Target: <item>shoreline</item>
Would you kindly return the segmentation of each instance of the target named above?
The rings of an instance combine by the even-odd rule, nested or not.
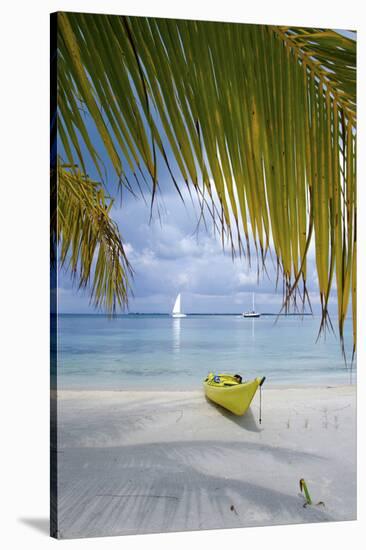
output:
[[[167,387],[163,388],[154,388],[133,386],[121,388],[75,388],[71,387],[59,389],[51,388],[51,398],[57,393],[59,399],[71,394],[108,394],[121,393],[125,394],[132,393],[141,393],[152,394],[163,393],[161,394],[170,393],[176,394],[183,393],[203,393],[203,384],[200,386],[190,387],[179,389],[175,387],[171,388]],[[267,379],[262,390],[263,393],[269,391],[276,390],[280,391],[291,390],[305,390],[348,388],[353,388],[357,389],[357,380],[347,383],[330,382],[325,384],[313,383],[287,383],[285,384],[267,383]]]
[[[83,391],[65,390],[58,392],[59,538],[131,534],[347,520],[356,519],[356,385],[324,387],[266,388],[262,395],[262,425],[258,422],[259,394],[255,396],[250,409],[243,417],[236,417],[206,399],[201,389],[187,391],[119,390]],[[305,497],[299,493],[299,478],[305,478],[313,502],[323,501],[324,505],[303,507]]]

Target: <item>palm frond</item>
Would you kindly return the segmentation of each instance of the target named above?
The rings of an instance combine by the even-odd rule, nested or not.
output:
[[[69,162],[85,166],[86,150],[101,174],[101,151],[96,151],[80,113],[81,105],[90,114],[118,176],[147,172],[151,177],[153,196],[159,181],[158,158],[174,157],[175,167],[185,184],[212,199],[217,195],[222,215],[219,223],[230,236],[236,230],[240,239],[232,239],[232,246],[238,246],[252,237],[264,264],[269,246],[273,246],[284,281],[286,308],[303,281],[303,302],[306,296],[306,260],[310,242],[314,237],[323,329],[328,323],[328,303],[335,273],[338,302],[339,332],[342,340],[351,289],[354,324],[356,312],[355,294],[356,214],[356,43],[331,30],[97,15],[58,13],[59,105],[60,137]]]
[[[52,186],[51,194],[57,197],[57,206],[51,218],[51,257],[55,263],[58,259],[62,267],[70,270],[72,275],[77,281],[80,288],[87,288],[91,282],[91,299],[96,307],[102,307],[110,313],[114,313],[117,307],[125,307],[128,302],[129,281],[132,271],[125,252],[120,234],[117,226],[110,217],[110,212],[113,202],[106,194],[102,186],[98,183],[92,181],[81,173],[64,166],[59,163],[57,169],[57,177],[51,177]]]

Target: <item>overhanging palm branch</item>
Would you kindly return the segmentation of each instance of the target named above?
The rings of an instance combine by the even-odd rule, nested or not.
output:
[[[72,275],[78,282],[80,288],[86,288],[92,280],[91,297],[96,307],[100,306],[113,313],[117,306],[124,307],[128,302],[129,280],[131,273],[131,268],[125,253],[118,228],[110,217],[110,212],[113,202],[106,194],[102,186],[98,183],[92,181],[75,170],[71,172],[65,167],[58,165],[56,178],[54,173],[51,178],[52,185],[51,192],[55,197],[57,193],[57,208],[53,211],[51,219],[51,257],[55,263],[57,256],[56,250],[59,246],[59,261],[63,267],[70,269]]]
[[[310,244],[314,238],[323,327],[327,322],[329,297],[335,273],[337,289],[339,330],[342,341],[350,294],[352,298],[354,337],[356,343],[356,90],[356,43],[331,30],[141,18],[101,15],[60,13],[58,43],[59,134],[68,162],[78,163],[85,172],[88,154],[102,178],[103,170],[100,155],[91,141],[82,110],[88,111],[121,182],[149,175],[153,198],[158,185],[158,158],[165,160],[178,191],[181,182],[221,205],[221,227],[231,236],[236,233],[231,245],[240,249],[244,241],[249,255],[251,238],[264,263],[269,246],[273,247],[284,281],[286,307],[302,280],[306,300],[306,259]]]

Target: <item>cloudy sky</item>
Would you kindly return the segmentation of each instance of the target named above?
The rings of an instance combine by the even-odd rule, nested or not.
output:
[[[161,192],[154,209],[155,213],[150,222],[150,208],[141,197],[135,198],[128,194],[124,195],[122,207],[117,199],[111,215],[117,223],[124,241],[127,254],[134,270],[132,285],[134,295],[130,297],[129,311],[134,312],[153,312],[170,313],[178,291],[182,293],[182,303],[184,312],[207,313],[242,312],[251,307],[252,292],[255,292],[256,308],[262,312],[278,312],[282,302],[281,284],[276,292],[276,274],[270,258],[267,265],[268,273],[257,276],[257,264],[254,256],[251,268],[245,258],[236,258],[233,262],[229,248],[224,253],[219,235],[215,235],[211,224],[206,228],[202,223],[197,227],[199,210],[197,201],[193,202],[185,190],[183,204],[167,175],[161,183]],[[59,312],[64,313],[91,313],[96,312],[89,302],[88,292],[76,291],[68,274],[63,271],[60,275],[59,286]],[[309,280],[308,285],[314,310],[318,312],[317,282],[313,250],[311,250],[308,265]]]

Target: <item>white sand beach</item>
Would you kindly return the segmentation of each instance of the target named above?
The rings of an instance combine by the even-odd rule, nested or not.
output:
[[[263,388],[263,424],[258,423],[259,397],[257,393],[249,411],[242,417],[236,417],[207,401],[202,391],[173,392],[127,391],[63,391],[58,393],[58,455],[59,537],[63,538],[270,525],[356,519],[356,387],[349,386]],[[305,478],[314,505],[303,507],[305,500],[299,489],[299,478]]]

